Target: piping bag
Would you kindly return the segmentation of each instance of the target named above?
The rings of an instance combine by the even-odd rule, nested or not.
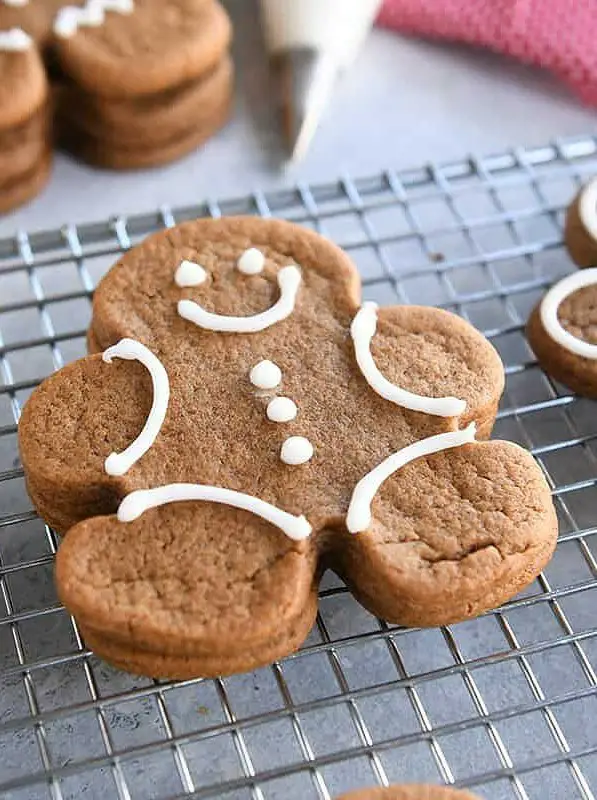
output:
[[[355,58],[372,25],[381,4],[381,0],[260,0],[262,23],[265,39],[280,85],[283,124],[290,154],[289,163],[297,163],[306,153],[337,80]]]

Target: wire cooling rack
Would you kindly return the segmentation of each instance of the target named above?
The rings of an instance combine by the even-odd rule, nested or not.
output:
[[[563,210],[584,178],[597,170],[597,138],[586,138],[497,156],[294,189],[81,226],[0,240],[0,797],[24,800],[74,798],[164,799],[203,797],[302,800],[331,797],[353,787],[402,781],[425,781],[470,786],[485,798],[593,798],[597,793],[597,420],[595,403],[580,399],[546,377],[533,360],[522,330],[530,309],[552,281],[572,269],[561,238]],[[188,217],[242,213],[282,216],[323,232],[346,248],[362,272],[365,297],[384,303],[425,303],[450,308],[468,319],[492,339],[506,364],[507,384],[495,433],[531,448],[552,485],[561,527],[559,546],[551,564],[526,592],[498,610],[473,621],[441,629],[413,630],[387,626],[361,609],[333,575],[323,578],[318,622],[300,653],[268,668],[222,680],[159,682],[127,675],[105,665],[87,651],[73,622],[57,602],[51,573],[58,539],[35,515],[26,494],[16,444],[16,422],[23,402],[41,378],[83,352],[93,286],[121,251],[150,233]]]

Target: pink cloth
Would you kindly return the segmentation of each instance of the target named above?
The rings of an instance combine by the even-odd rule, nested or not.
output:
[[[407,34],[460,41],[484,47],[550,70],[573,89],[586,103],[597,106],[597,0],[385,0],[378,22],[382,25]]]

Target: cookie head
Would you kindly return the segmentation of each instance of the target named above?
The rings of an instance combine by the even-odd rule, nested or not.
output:
[[[503,368],[492,346],[466,322],[439,309],[401,306],[380,309],[360,303],[359,277],[347,256],[326,239],[289,223],[248,218],[188,222],[151,238],[122,257],[97,288],[89,337],[91,356],[65,368],[42,385],[26,405],[20,427],[22,455],[31,496],[43,516],[67,534],[58,556],[57,577],[61,597],[79,621],[91,647],[111,661],[147,674],[192,675],[234,671],[269,662],[297,647],[315,619],[318,576],[328,566],[340,573],[366,608],[387,619],[408,624],[436,624],[472,616],[512,595],[540,570],[555,546],[556,524],[548,487],[529,454],[511,443],[476,441],[489,435],[503,386]]]

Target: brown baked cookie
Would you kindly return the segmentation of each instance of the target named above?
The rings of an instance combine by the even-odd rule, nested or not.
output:
[[[478,796],[465,790],[422,784],[412,784],[408,785],[393,785],[385,788],[379,787],[368,789],[361,789],[343,795],[336,800],[479,800]]]
[[[0,181],[4,186],[21,175],[28,173],[38,164],[47,153],[50,140],[50,123],[48,110],[44,107],[26,122],[7,131],[0,132]]]
[[[100,167],[117,170],[143,169],[163,165],[178,159],[200,146],[224,124],[229,117],[231,106],[231,97],[219,99],[217,106],[213,110],[213,115],[191,132],[155,146],[124,146],[89,136],[80,136],[72,128],[61,140],[67,149],[90,164]]]
[[[192,221],[151,237],[122,257],[96,289],[89,343],[98,353],[65,367],[37,388],[23,411],[18,434],[28,488],[38,512],[66,536],[57,558],[58,593],[100,657],[146,675],[179,676],[226,674],[268,663],[298,647],[315,618],[319,576],[325,567],[338,571],[370,612],[407,625],[434,625],[469,618],[511,597],[533,579],[554,550],[558,528],[548,486],[529,453],[509,442],[474,442],[474,422],[481,437],[489,436],[504,383],[502,364],[492,346],[464,320],[439,309],[399,306],[382,309],[360,304],[360,281],[349,258],[328,240],[288,222],[248,218]]]
[[[581,395],[597,398],[597,179],[593,179],[578,193],[568,210],[565,235],[567,247],[573,260],[581,267],[589,267],[566,277],[553,286],[532,312],[527,325],[527,338],[540,364],[547,373]]]
[[[0,134],[21,125],[32,118],[47,101],[48,89],[44,68],[38,52],[30,38],[24,31],[14,28],[0,31]]]
[[[75,87],[65,87],[60,99],[61,109],[60,115],[65,125],[106,144],[108,149],[119,148],[135,148],[148,149],[171,143],[177,138],[189,136],[189,119],[196,130],[213,128],[215,120],[221,117],[222,108],[230,105],[233,82],[233,68],[231,59],[225,57],[208,75],[169,92],[132,99],[114,100],[92,95]]]
[[[192,81],[212,70],[224,55],[230,43],[231,28],[228,16],[220,4],[211,0],[119,0],[121,11],[116,10],[117,4],[112,1],[103,16],[102,24],[87,24],[94,17],[88,2],[78,13],[66,12],[58,15],[54,23],[54,45],[57,57],[65,75],[92,94],[115,98],[136,97],[164,92]]]
[[[230,38],[230,25],[227,15],[217,3],[205,0],[119,0],[106,10],[88,5],[81,9],[65,9],[55,21],[55,51],[66,81],[59,95],[58,126],[62,145],[90,163],[117,169],[140,168],[166,163],[198,147],[225,122],[230,109],[233,73],[231,61],[225,54]]]
[[[47,82],[39,54],[30,36],[21,29],[15,28],[0,32],[0,214],[25,202],[34,196],[45,183],[49,172],[49,149],[51,137],[50,132]]]
[[[577,194],[568,209],[565,226],[565,241],[571,257],[576,264],[581,267],[597,266],[597,176],[583,186]]]
[[[157,166],[177,159],[201,145],[225,123],[230,114],[232,102],[232,64],[228,59],[206,81],[206,86],[195,85],[185,88],[182,104],[187,108],[179,114],[177,100],[153,102],[146,98],[141,98],[139,113],[134,112],[134,103],[124,102],[131,109],[117,109],[114,102],[111,112],[123,110],[121,124],[102,123],[98,115],[88,114],[89,106],[82,116],[73,115],[70,109],[78,107],[72,103],[67,89],[60,102],[66,101],[65,112],[61,115],[61,130],[59,137],[64,147],[90,164],[113,169],[131,169]],[[127,125],[124,121],[126,112],[130,114],[131,124]],[[189,130],[189,120],[194,122]],[[150,122],[154,117],[156,125]]]
[[[47,183],[51,173],[52,161],[52,155],[50,150],[46,149],[38,160],[33,168],[6,183],[0,183],[0,213],[5,213],[18,207],[30,201],[40,193]]]
[[[572,274],[555,284],[534,309],[527,324],[527,339],[544,371],[580,395],[597,398],[597,268],[588,268]]]

